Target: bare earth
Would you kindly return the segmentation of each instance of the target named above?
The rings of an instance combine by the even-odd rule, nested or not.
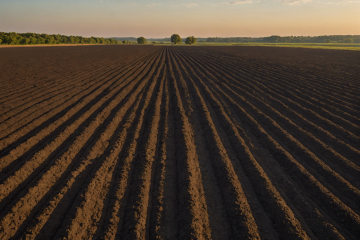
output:
[[[0,48],[0,239],[250,239],[360,239],[360,52],[308,49],[253,47],[180,47],[124,46],[52,47]]]

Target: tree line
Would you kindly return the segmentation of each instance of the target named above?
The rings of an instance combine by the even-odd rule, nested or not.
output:
[[[26,33],[4,32],[0,32],[0,44],[17,45],[40,44],[131,44],[136,41],[140,44],[144,44],[152,40],[160,40],[158,39],[150,39],[148,40],[143,37],[137,38],[108,38],[90,37],[88,38],[80,36],[69,36],[57,34],[48,35],[50,34]],[[200,38],[195,38],[194,36],[190,36],[183,40],[178,34],[174,34],[169,38],[165,38],[164,41],[171,41],[174,45],[183,42],[190,45],[196,43],[197,41],[202,42],[259,42],[282,43],[349,43],[360,43],[360,35],[335,35],[313,36],[287,36],[283,37],[276,35],[261,38],[243,37],[236,37],[222,38],[218,37]]]
[[[93,37],[88,38],[80,36],[69,36],[57,34],[47,35],[49,34],[26,33],[4,32],[0,32],[0,44],[17,45],[40,44],[123,44],[119,41],[114,39],[107,39],[103,38]]]
[[[182,42],[183,41],[181,37],[177,34],[173,34],[170,38],[170,41],[174,44],[178,44]],[[193,36],[190,36],[185,39],[185,43],[191,45],[195,43],[196,43],[197,40],[198,39]],[[137,43],[140,44],[146,44],[148,40],[147,39],[143,37],[139,37],[138,39],[137,37]]]
[[[215,37],[211,37],[204,39],[199,39],[199,41],[206,42],[259,42],[280,43],[332,43],[330,42],[337,43],[360,43],[360,35],[334,35],[312,36],[286,36],[282,37],[277,35],[266,37],[261,38],[241,37],[235,37],[225,38]]]
[[[231,37],[223,38],[219,37],[197,38],[192,36],[185,39],[183,39],[177,34],[173,34],[170,38],[158,39],[145,39],[146,42],[151,41],[157,41],[161,40],[166,41],[170,41],[175,44],[183,42],[187,44],[192,44],[196,42],[231,42],[238,43],[257,42],[280,43],[360,43],[360,35],[334,35],[312,36],[286,36],[282,37],[277,35],[273,35],[268,37],[259,37],[255,38],[251,37]],[[174,35],[176,35],[177,42],[174,42]],[[138,43],[143,43],[141,39],[141,42],[138,41]],[[196,40],[189,40],[193,38]]]
[[[315,37],[307,36],[291,36],[283,37],[275,35],[269,37],[265,37],[263,41],[265,42],[269,42],[290,43],[332,43],[330,42],[339,43],[354,43],[352,42],[360,43],[360,35],[334,35],[314,36]]]

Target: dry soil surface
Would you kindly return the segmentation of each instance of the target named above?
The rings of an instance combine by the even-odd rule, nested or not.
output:
[[[145,46],[86,46],[88,47],[0,48],[0,239],[360,239],[360,52],[329,50],[253,47],[167,47]]]

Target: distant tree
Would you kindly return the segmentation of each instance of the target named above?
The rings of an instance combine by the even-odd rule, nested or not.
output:
[[[75,37],[71,36],[68,38],[68,43],[73,44],[75,44]]]
[[[2,39],[0,39],[0,45],[2,43]]]
[[[140,37],[138,38],[137,39],[137,43],[140,44],[146,44],[146,39],[144,37]]]
[[[353,41],[353,39],[349,38],[347,38],[342,41],[345,43],[352,43]]]
[[[37,42],[35,43],[40,44],[45,44],[45,39],[41,37],[39,37],[38,39],[37,37]]]
[[[195,43],[196,43],[197,40],[198,39],[193,36],[189,36],[191,37],[187,37],[185,43],[191,45]]]
[[[128,41],[127,40],[123,40],[122,43],[123,44],[128,44]]]
[[[332,41],[329,39],[325,39],[325,43],[330,43]]]
[[[35,37],[30,37],[30,44],[36,44],[37,42],[37,38]]]
[[[46,34],[45,34],[41,34],[40,36],[45,39],[46,39],[50,36]]]
[[[61,35],[57,34],[59,35],[54,35],[54,43],[58,44],[61,43],[62,39]]]
[[[80,42],[80,38],[78,36],[74,36],[74,43],[77,44]]]
[[[48,44],[52,44],[55,43],[55,40],[53,36],[48,36],[45,38],[45,42]]]
[[[152,44],[156,44],[158,42],[153,41]]]
[[[89,41],[90,44],[94,44],[97,43],[96,38],[95,37],[91,37]]]
[[[21,44],[25,44],[25,45],[30,43],[30,38],[24,38],[21,40]]]
[[[175,44],[181,43],[182,39],[181,38],[178,34],[173,34],[171,37],[171,42]]]
[[[9,45],[12,45],[16,44],[17,40],[17,37],[15,36],[10,36],[7,41]]]
[[[115,39],[107,39],[106,41],[102,38],[97,38],[93,37],[89,38],[85,38],[80,36],[68,36],[57,34],[50,35],[46,34],[28,33],[20,33],[10,32],[6,33],[4,32],[0,32],[0,39],[2,44],[7,44],[14,45],[23,44],[21,45],[28,44],[50,44],[73,43],[84,43],[82,44],[91,43],[99,43],[103,42],[109,44],[117,44],[120,42]]]
[[[269,37],[266,37],[262,40],[265,42],[281,42],[281,38],[282,39],[280,36],[276,35],[273,35]]]

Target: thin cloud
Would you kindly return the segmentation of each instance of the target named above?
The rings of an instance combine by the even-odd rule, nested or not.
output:
[[[349,1],[332,2],[327,2],[323,4],[334,5],[345,5],[355,3],[360,3],[360,1],[358,0],[351,0]]]
[[[241,0],[239,1],[224,2],[222,3],[224,4],[233,5],[248,4],[253,3],[253,1],[251,0]]]
[[[283,4],[290,5],[295,5],[300,4],[313,2],[313,0],[287,0],[283,2]]]
[[[155,7],[161,5],[160,3],[155,3],[157,4],[151,4],[145,5],[148,7]]]
[[[135,6],[140,5],[140,4],[128,2],[120,3],[123,5],[131,5]]]
[[[191,3],[189,4],[184,4],[186,8],[195,7],[196,7],[199,5],[195,3]]]

